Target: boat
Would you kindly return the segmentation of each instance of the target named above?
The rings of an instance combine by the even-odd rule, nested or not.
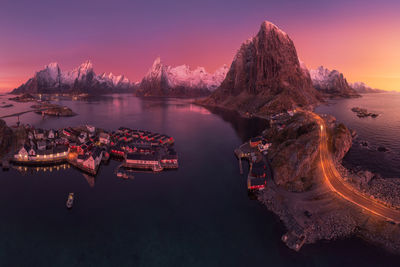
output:
[[[67,208],[70,209],[72,208],[74,200],[74,193],[69,193],[66,204]]]

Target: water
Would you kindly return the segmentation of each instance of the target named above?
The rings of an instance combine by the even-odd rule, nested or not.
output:
[[[145,129],[172,135],[175,139],[180,161],[180,170],[153,174],[137,173],[134,180],[123,180],[116,177],[113,172],[118,163],[112,161],[108,166],[102,165],[95,181],[83,176],[77,169],[69,168],[24,175],[14,170],[0,173],[0,266],[214,266],[249,266],[255,264],[259,266],[332,266],[356,264],[361,265],[395,265],[400,258],[355,238],[307,245],[298,253],[291,251],[280,240],[285,230],[278,218],[257,202],[248,198],[245,175],[240,175],[237,161],[232,151],[245,140],[261,131],[265,126],[265,121],[242,119],[232,113],[206,109],[190,104],[187,100],[167,99],[151,99],[143,100],[125,95],[114,95],[94,101],[61,101],[80,115],[69,118],[43,118],[35,114],[27,114],[21,117],[22,122],[45,128],[57,128],[88,123],[111,130],[122,126]],[[75,192],[76,197],[73,209],[69,211],[64,207],[68,192]],[[0,110],[3,114],[25,109],[32,104],[18,104],[14,107]],[[7,123],[15,124],[16,118],[8,118]]]
[[[396,93],[384,93],[380,94],[366,94],[361,98],[340,100],[327,105],[321,106],[316,109],[317,112],[330,114],[336,117],[338,121],[342,122],[347,126],[353,129],[358,133],[358,137],[354,141],[353,145],[344,159],[344,164],[349,167],[367,169],[379,173],[384,177],[400,177],[400,140],[399,136],[400,130],[400,94]],[[381,114],[376,118],[359,118],[350,109],[354,107],[359,107],[368,109],[368,111],[375,112]],[[390,150],[386,152],[380,152],[376,149],[380,147],[384,147]],[[369,146],[364,146],[360,143],[367,140]]]

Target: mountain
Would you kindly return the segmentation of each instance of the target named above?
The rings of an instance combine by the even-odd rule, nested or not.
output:
[[[362,82],[356,82],[349,85],[356,91],[361,94],[370,93],[380,93],[387,92],[384,90],[373,88],[369,86]]]
[[[292,109],[296,107],[302,107],[307,108],[318,103],[321,98],[319,93],[314,88],[309,73],[301,67],[294,44],[288,35],[276,26],[268,21],[264,21],[261,26],[256,36],[248,40],[242,44],[233,61],[225,79],[217,90],[210,97],[198,103],[205,105],[218,106],[258,115],[274,113]]]
[[[198,67],[192,71],[188,65],[183,65],[175,67],[169,66],[162,63],[160,58],[157,58],[148,72],[142,80],[136,93],[138,96],[162,96],[185,97],[191,97],[204,96],[209,94],[219,86],[225,77],[228,69],[226,65],[217,70],[212,74],[208,73],[204,68]]]
[[[96,75],[93,69],[92,63],[88,60],[83,63],[79,66],[70,71],[63,72],[57,63],[51,63],[38,72],[24,84],[12,91],[13,94],[28,93],[77,93],[100,94],[123,92],[133,92],[135,85],[122,75],[116,76],[111,73],[107,74]]]
[[[345,98],[356,97],[360,96],[348,83],[343,74],[335,70],[330,71],[330,70],[321,66],[316,69],[310,71],[311,78],[313,83],[314,87],[325,96],[332,98],[344,97]]]

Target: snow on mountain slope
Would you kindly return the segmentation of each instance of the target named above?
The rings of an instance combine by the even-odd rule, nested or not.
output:
[[[116,76],[111,73],[107,74],[96,75],[93,69],[93,64],[88,60],[77,67],[69,71],[62,72],[58,64],[54,62],[46,65],[44,69],[37,72],[36,73],[33,78],[29,79],[26,83],[13,90],[13,93],[63,93],[74,92],[97,93],[108,93],[133,90],[136,84],[130,82],[125,76],[121,75]]]
[[[321,92],[329,96],[334,97],[359,97],[359,95],[354,89],[350,87],[346,79],[343,74],[336,70],[330,70],[321,66],[316,69],[313,69],[309,71],[314,87]]]
[[[173,90],[175,94],[188,94],[187,90],[195,90],[202,91],[204,93],[214,91],[221,83],[225,77],[228,70],[228,66],[224,66],[212,73],[208,73],[203,67],[197,67],[195,70],[186,65],[182,65],[174,67],[163,64],[159,56],[154,62],[152,66],[142,80],[141,84],[142,94],[147,95],[170,95]],[[179,92],[175,92],[177,88],[181,88]]]

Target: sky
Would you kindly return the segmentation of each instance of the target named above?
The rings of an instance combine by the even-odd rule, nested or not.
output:
[[[9,91],[24,82],[50,62],[58,62],[62,70],[70,70],[89,58],[93,62],[95,73],[110,72],[117,74],[123,74],[133,81],[139,81],[146,74],[156,57],[160,56],[164,63],[170,65],[186,64],[191,67],[204,66],[210,73],[225,64],[229,65],[242,42],[256,34],[262,21],[267,20],[272,22],[289,34],[295,44],[299,57],[310,69],[322,65],[330,69],[336,69],[343,73],[349,82],[362,81],[375,88],[400,91],[400,0],[367,0],[361,1],[338,0],[334,1],[316,0],[305,1],[293,0],[232,0],[228,1],[208,0],[197,1],[183,0],[145,0],[141,1],[127,0],[98,0],[94,1],[82,0],[55,1],[35,0],[0,0],[0,91]]]

